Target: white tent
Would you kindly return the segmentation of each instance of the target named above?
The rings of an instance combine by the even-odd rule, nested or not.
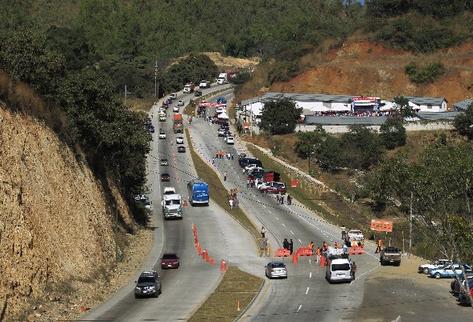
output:
[[[219,119],[224,119],[228,120],[229,118],[225,111],[221,113],[216,117]]]

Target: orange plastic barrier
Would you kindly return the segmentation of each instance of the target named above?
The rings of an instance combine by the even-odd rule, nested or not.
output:
[[[365,253],[364,248],[363,246],[352,246],[351,248],[350,246],[349,253],[351,255],[358,255],[363,254]]]
[[[204,249],[202,252],[202,256],[203,260],[208,261],[209,257],[207,250]]]
[[[209,256],[208,255],[207,261],[209,264],[214,265],[216,264],[216,262],[214,258]]]
[[[320,263],[319,261],[320,267],[325,267],[327,263],[326,264],[326,260],[325,256],[320,256]]]
[[[220,271],[222,272],[226,272],[227,270],[227,264],[225,260],[223,259],[222,258],[220,265]]]
[[[293,255],[292,261],[294,265],[297,265],[298,263],[298,258],[299,256],[297,252],[294,254]]]
[[[290,254],[289,250],[282,248],[278,248],[275,253],[275,257],[289,257],[290,255]]]
[[[313,254],[312,249],[309,247],[300,247],[297,251],[298,255],[301,256],[312,256]]]

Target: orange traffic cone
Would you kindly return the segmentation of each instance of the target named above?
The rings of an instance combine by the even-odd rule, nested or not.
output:
[[[220,267],[220,271],[222,272],[226,272],[227,270],[227,265],[225,260],[223,258],[221,261]]]

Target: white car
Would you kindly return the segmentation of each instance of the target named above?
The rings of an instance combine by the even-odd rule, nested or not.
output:
[[[209,88],[210,86],[210,82],[206,80],[202,80],[199,84],[199,88]]]
[[[343,258],[334,259],[329,261],[329,264],[326,269],[326,278],[329,283],[338,282],[350,282],[355,279],[352,273],[352,264],[350,260]]]
[[[184,144],[184,138],[182,137],[176,137],[176,143],[179,144]]]
[[[351,229],[353,230],[348,231],[348,236],[350,241],[363,241],[364,239],[363,233],[359,230]]]
[[[177,106],[184,106],[184,101],[183,100],[179,100],[177,104]]]
[[[286,265],[282,262],[277,261],[279,262],[269,262],[265,267],[265,275],[269,278],[287,278],[287,269]]]
[[[161,132],[159,134],[159,139],[166,139],[166,134]]]
[[[251,170],[255,168],[256,168],[260,167],[256,164],[250,164],[246,166],[245,167],[243,170],[243,172],[247,173]]]
[[[171,195],[176,194],[176,189],[173,187],[165,187],[163,193],[163,195]]]
[[[176,113],[180,112],[179,111],[179,107],[178,106],[174,106],[173,108],[173,112]]]
[[[171,93],[169,98],[172,100],[176,99],[177,98],[177,94],[175,93]]]
[[[418,273],[421,273],[428,274],[430,270],[436,269],[444,266],[452,264],[452,261],[448,259],[438,259],[434,261],[434,262],[426,264],[423,264],[418,267]]]
[[[234,143],[234,138],[229,136],[229,137],[226,138],[226,143],[230,145],[233,145]]]

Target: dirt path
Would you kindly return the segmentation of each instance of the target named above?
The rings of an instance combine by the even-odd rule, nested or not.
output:
[[[353,321],[393,321],[400,317],[399,321],[467,321],[473,318],[472,308],[459,306],[454,297],[449,293],[451,279],[443,279],[439,280],[431,279],[425,275],[417,273],[417,267],[425,261],[413,256],[410,258],[404,257],[400,267],[388,266],[381,267],[369,277],[366,281],[363,303],[353,317]]]

